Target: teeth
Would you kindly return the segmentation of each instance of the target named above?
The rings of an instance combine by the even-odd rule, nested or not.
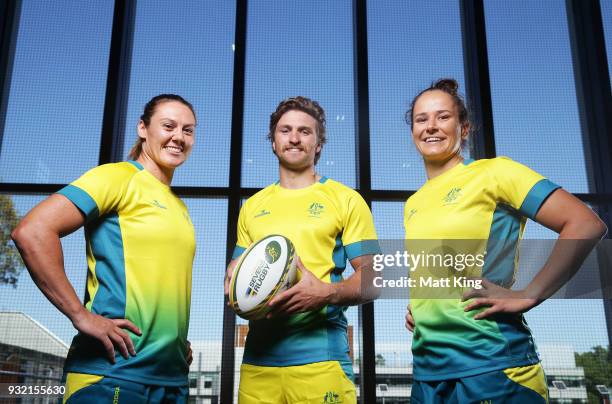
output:
[[[163,148],[168,149],[175,152],[182,152],[182,149],[177,147],[169,146],[167,146]]]
[[[428,143],[440,141],[443,139],[435,137],[431,137],[429,138],[428,138],[424,141]]]

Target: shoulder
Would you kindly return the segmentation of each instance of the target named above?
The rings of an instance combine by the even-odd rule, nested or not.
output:
[[[324,186],[323,189],[326,189],[329,193],[333,193],[335,195],[340,198],[354,199],[363,200],[362,196],[358,192],[352,188],[344,184],[330,178],[323,177],[321,181]]]
[[[275,187],[277,186],[277,182],[269,185],[262,189],[258,191],[253,195],[246,200],[242,207],[244,209],[248,209],[252,206],[256,206],[260,202],[267,199],[273,192]]]
[[[101,180],[114,182],[118,181],[123,182],[132,178],[136,174],[143,169],[138,163],[126,162],[120,162],[116,163],[110,163],[98,166],[91,169],[84,174],[84,177],[96,178]]]
[[[325,194],[327,198],[335,208],[339,216],[344,218],[368,216],[371,215],[371,211],[365,200],[356,190],[337,181],[331,179],[327,179],[321,188]]]
[[[121,162],[117,163],[111,163],[98,166],[91,169],[85,173],[71,184],[91,191],[96,189],[110,191],[123,189],[129,184],[136,174],[143,170],[142,166],[135,162]]]
[[[497,171],[515,168],[516,167],[525,167],[524,165],[508,157],[504,156],[499,156],[494,158],[488,159],[484,159],[476,160],[469,164],[472,168],[476,168],[484,170],[493,170]]]

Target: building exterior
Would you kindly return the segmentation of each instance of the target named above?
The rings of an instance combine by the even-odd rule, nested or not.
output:
[[[64,361],[68,351],[68,346],[38,322],[25,314],[17,312],[0,312],[0,383],[19,384],[30,386],[60,386]],[[20,402],[42,403],[55,402],[58,396],[43,395],[45,396],[29,397]],[[0,401],[4,402],[11,397],[0,396]]]

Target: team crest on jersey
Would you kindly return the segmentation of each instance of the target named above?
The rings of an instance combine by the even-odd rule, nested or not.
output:
[[[462,193],[461,188],[455,187],[453,187],[443,199],[443,204],[446,205],[452,204],[456,203],[458,198],[462,197]]]
[[[323,400],[323,404],[339,404],[343,402],[340,398],[339,394],[336,393],[332,391],[328,391],[330,392],[325,393]]]
[[[312,217],[319,218],[320,216],[324,211],[324,205],[321,205],[323,204],[316,202],[312,202],[314,203],[311,203],[308,209],[307,209],[309,213],[309,217]]]

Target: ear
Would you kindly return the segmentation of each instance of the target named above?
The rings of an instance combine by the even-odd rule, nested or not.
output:
[[[461,136],[462,140],[466,140],[468,136],[470,128],[470,124],[469,123],[465,123],[462,127],[461,132]]]
[[[318,154],[320,153],[322,149],[322,145],[320,144],[321,143],[317,144],[315,151],[317,155]]]
[[[137,126],[137,129],[138,137],[142,139],[142,140],[146,140],[146,135],[147,135],[146,131],[146,127],[144,121],[140,120]]]
[[[276,154],[276,148],[275,139],[274,141],[273,139],[272,144],[273,153]]]

